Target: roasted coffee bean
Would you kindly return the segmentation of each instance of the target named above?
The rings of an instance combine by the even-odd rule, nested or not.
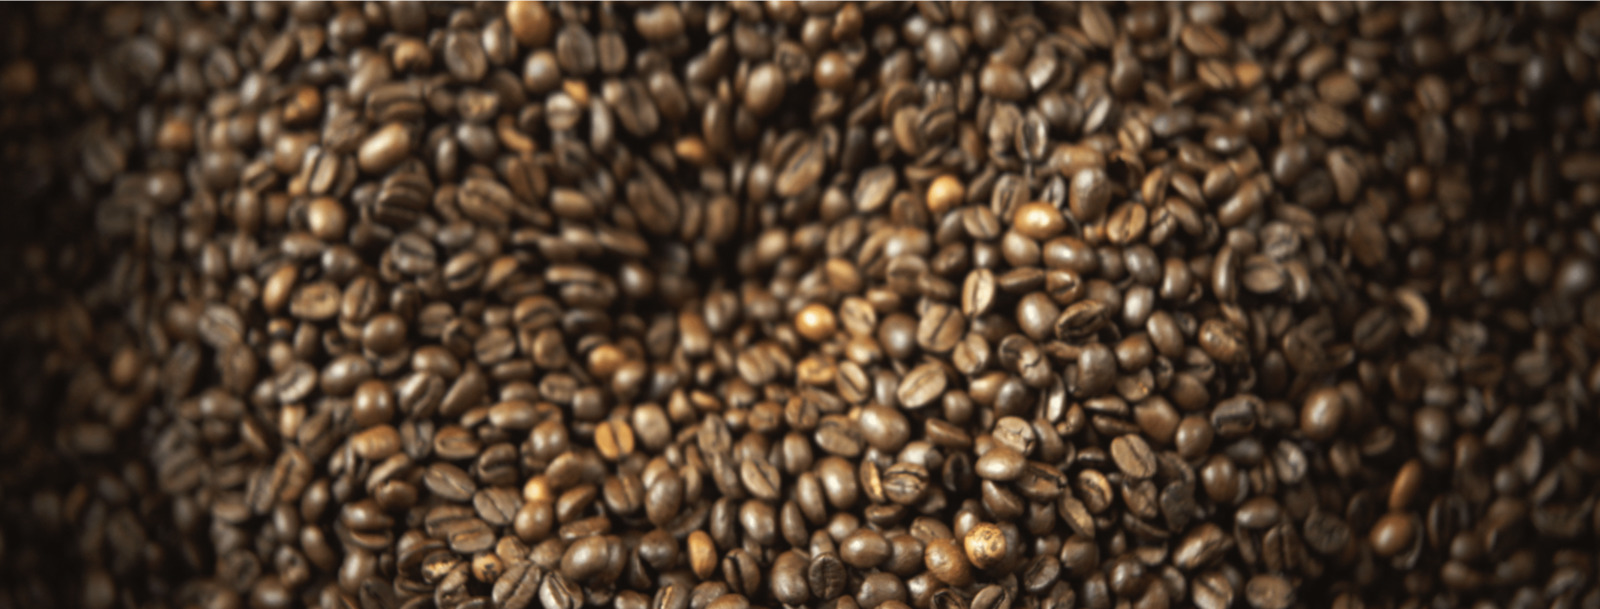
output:
[[[1238,328],[1227,322],[1219,319],[1211,319],[1202,324],[1197,338],[1200,346],[1209,355],[1219,361],[1228,364],[1241,364],[1247,362],[1250,357],[1244,334]]]
[[[836,321],[833,311],[821,304],[813,304],[803,308],[796,317],[795,328],[801,335],[812,341],[823,341],[831,337],[836,329]]]
[[[1098,300],[1086,299],[1064,308],[1055,321],[1055,333],[1058,338],[1071,342],[1085,339],[1100,331],[1109,321],[1110,307]]]
[[[1295,600],[1294,587],[1290,582],[1277,575],[1257,575],[1245,584],[1245,598],[1250,605],[1258,609],[1283,609],[1292,605]]]
[[[544,574],[538,567],[525,562],[513,562],[507,566],[504,572],[495,580],[491,593],[491,598],[497,605],[509,608],[525,608],[531,606],[538,593],[539,583]]]
[[[513,489],[501,487],[495,487],[481,490],[474,494],[473,503],[480,518],[494,526],[504,526],[510,524],[515,515],[521,506],[522,500]]]
[[[973,565],[981,569],[987,569],[997,565],[1006,558],[1008,544],[1004,534],[999,527],[990,523],[979,523],[966,534],[963,539],[963,545],[968,561]]]
[[[1391,513],[1384,516],[1373,525],[1369,537],[1373,550],[1381,556],[1391,556],[1400,552],[1409,547],[1416,534],[1415,526],[1411,517],[1403,513]]]
[[[977,460],[974,466],[974,472],[982,478],[999,481],[1011,481],[1017,479],[1022,473],[1023,468],[1026,462],[1022,454],[1008,446],[996,446]]]
[[[877,532],[866,529],[859,529],[839,542],[839,557],[846,564],[856,568],[865,569],[876,567],[880,565],[889,558],[891,547],[887,539]]]
[[[896,390],[896,395],[902,407],[912,409],[925,407],[943,395],[947,385],[946,373],[939,364],[931,362],[918,366],[910,371],[901,380]]]
[[[945,353],[955,347],[965,330],[965,324],[960,314],[948,305],[935,304],[922,314],[915,330],[917,345],[930,352]]]
[[[782,485],[781,476],[777,469],[765,460],[745,460],[740,467],[740,478],[746,490],[756,497],[767,500],[775,500],[779,498]]]
[[[909,438],[911,431],[910,424],[904,415],[897,410],[886,406],[870,406],[863,410],[859,421],[860,437],[869,445],[880,450],[892,452],[902,447]]]
[[[973,580],[971,566],[961,546],[950,538],[939,538],[928,542],[925,551],[925,562],[927,569],[942,581],[952,586],[968,586]]]
[[[1312,393],[1306,398],[1300,417],[1302,431],[1311,439],[1327,441],[1337,433],[1343,419],[1345,409],[1342,394],[1332,388],[1323,388]]]
[[[806,570],[809,565],[805,557],[798,552],[792,550],[779,555],[773,564],[771,575],[771,588],[773,596],[781,602],[788,604],[803,604],[812,597],[806,575]]]
[[[426,470],[423,477],[423,482],[431,492],[445,499],[458,502],[470,501],[477,487],[468,473],[457,466],[447,463],[436,463]]]
[[[1157,462],[1156,455],[1145,440],[1137,435],[1124,435],[1111,440],[1111,455],[1119,470],[1131,478],[1142,479],[1150,477],[1157,472]]]
[[[985,268],[980,268],[974,270],[966,276],[963,284],[962,299],[962,312],[970,318],[982,315],[992,307],[996,294],[996,279],[992,270]]]
[[[539,588],[538,596],[542,605],[547,608],[574,609],[582,606],[584,595],[580,587],[558,572],[551,572],[545,576]]]
[[[819,599],[833,599],[839,597],[845,590],[847,574],[845,566],[838,557],[830,553],[823,553],[812,557],[810,564],[807,568],[806,579],[812,594]]]

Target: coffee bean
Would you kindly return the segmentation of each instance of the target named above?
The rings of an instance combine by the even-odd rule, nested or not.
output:
[[[973,597],[970,607],[974,609],[1009,609],[1012,602],[1012,593],[1002,586],[991,584],[980,589]]]
[[[883,484],[885,495],[889,501],[902,505],[911,505],[916,503],[924,497],[929,487],[929,475],[927,470],[924,466],[913,463],[899,463],[886,470],[883,474]]]
[[[980,268],[969,273],[963,283],[962,300],[962,311],[968,318],[974,318],[987,313],[993,304],[995,298],[996,284],[995,276],[991,270],[984,268]]]
[[[785,80],[778,67],[768,62],[752,70],[746,81],[743,99],[745,106],[758,116],[764,116],[775,110],[782,101],[785,93]]]
[[[537,594],[539,581],[543,575],[542,571],[537,567],[524,562],[514,562],[506,566],[505,570],[494,582],[491,598],[495,604],[509,608],[525,608],[531,605]]]
[[[1326,554],[1337,553],[1346,547],[1352,540],[1352,533],[1349,526],[1345,522],[1334,515],[1317,510],[1313,510],[1306,518],[1304,525],[1303,534],[1307,544],[1317,551]]]
[[[910,409],[923,408],[942,396],[947,386],[947,380],[944,370],[936,363],[930,362],[915,367],[901,379],[896,391],[896,395],[902,407]]]
[[[1228,322],[1218,319],[1210,319],[1202,324],[1198,337],[1199,344],[1206,353],[1219,361],[1229,364],[1242,364],[1248,362],[1250,357],[1244,333]]]
[[[1021,454],[1012,448],[1004,446],[996,446],[979,458],[974,467],[974,472],[985,479],[1001,481],[1011,481],[1016,479],[1021,475],[1025,460]]]
[[[1281,609],[1291,606],[1295,600],[1294,588],[1292,584],[1280,576],[1272,575],[1258,575],[1253,577],[1245,584],[1245,597],[1252,607],[1259,609]]]
[[[1301,432],[1305,432],[1308,439],[1324,441],[1333,438],[1334,433],[1339,433],[1339,426],[1344,418],[1344,396],[1332,387],[1319,389],[1306,398],[1306,403],[1301,409]]]
[[[1101,168],[1086,168],[1078,171],[1072,176],[1069,203],[1074,218],[1080,221],[1093,221],[1106,212],[1110,202],[1111,190],[1110,179]]]
[[[965,330],[965,324],[960,314],[950,306],[942,304],[934,304],[921,315],[915,330],[917,345],[925,350],[936,353],[944,353],[953,349]]]
[[[788,157],[773,180],[774,192],[780,196],[794,196],[814,185],[821,176],[826,167],[826,160],[819,141],[813,139],[805,142]],[[781,92],[776,95],[781,98]]]
[[[400,437],[395,428],[389,425],[379,425],[358,433],[351,438],[351,446],[355,453],[370,461],[378,461],[387,458],[400,450]]]
[[[905,416],[900,412],[885,406],[870,406],[861,412],[861,439],[881,451],[895,451],[903,446],[910,437],[910,425]]]
[[[1054,237],[1066,229],[1066,223],[1059,210],[1047,203],[1041,202],[1033,202],[1017,207],[1014,213],[1013,220],[1014,229],[1023,236],[1038,241],[1044,241]]]
[[[846,420],[842,420],[838,415],[829,415],[822,420],[813,434],[813,440],[820,448],[829,453],[847,457],[858,456],[863,448],[861,432],[857,427]],[[865,384],[864,378],[861,382]]]
[[[1069,341],[1081,340],[1095,334],[1108,323],[1109,307],[1103,302],[1091,299],[1086,299],[1065,308],[1055,321],[1055,333],[1058,338]]]
[[[833,311],[821,304],[812,304],[802,309],[795,319],[795,329],[803,336],[810,340],[819,342],[827,340],[834,334],[837,326]]]
[[[605,421],[596,426],[594,436],[596,448],[606,460],[617,461],[630,455],[634,452],[635,444],[635,438],[632,428],[624,421]]]
[[[523,503],[520,498],[514,490],[501,487],[493,487],[477,491],[473,497],[473,503],[480,518],[494,526],[504,526],[510,524]]]
[[[1193,459],[1202,455],[1209,449],[1214,437],[1214,430],[1205,418],[1191,415],[1186,417],[1179,423],[1173,442],[1178,454],[1185,459]]]
[[[1174,565],[1181,569],[1190,570],[1213,562],[1231,547],[1231,543],[1219,527],[1210,523],[1202,523],[1190,531],[1175,548],[1173,556]]]
[[[995,566],[1005,559],[1007,551],[1007,541],[1000,528],[990,523],[980,523],[971,529],[962,540],[968,562],[981,569],[987,569]]]
[[[812,594],[819,599],[833,599],[838,597],[845,591],[847,573],[844,565],[837,556],[830,553],[822,553],[813,557],[807,569],[806,579]]]
[[[889,558],[891,548],[888,540],[879,533],[865,529],[859,529],[840,542],[839,549],[839,557],[845,563],[853,567],[864,569],[875,567],[881,564]]]
[[[581,589],[562,574],[558,572],[551,572],[544,577],[539,587],[538,595],[541,603],[545,608],[570,609],[575,609],[582,606],[583,593]]]
[[[1384,516],[1373,525],[1369,535],[1373,550],[1382,556],[1391,556],[1400,552],[1411,545],[1415,535],[1415,527],[1411,518],[1403,513],[1394,512]]]
[[[811,596],[806,574],[809,563],[803,555],[795,551],[788,551],[778,556],[773,565],[771,589],[775,598],[787,604],[800,604],[809,600]]]
[[[295,290],[289,304],[290,314],[298,318],[316,321],[330,319],[338,312],[340,295],[338,288],[330,282],[323,281],[304,285]]]
[[[427,469],[423,477],[423,482],[430,491],[437,495],[450,501],[465,502],[471,499],[476,486],[469,475],[463,469],[448,463],[436,463]]]
[[[769,500],[775,500],[779,498],[779,491],[782,487],[781,476],[775,467],[764,460],[745,460],[740,467],[740,478],[744,485],[745,489],[758,498]]]

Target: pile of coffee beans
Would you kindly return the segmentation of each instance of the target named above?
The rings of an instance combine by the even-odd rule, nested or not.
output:
[[[0,366],[0,608],[731,609],[1600,608],[1600,8],[1585,4],[768,2],[576,3],[237,2],[7,5],[0,20]]]

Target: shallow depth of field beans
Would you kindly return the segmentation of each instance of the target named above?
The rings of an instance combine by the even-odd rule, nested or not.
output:
[[[764,2],[621,2],[12,4],[0,7],[0,609],[1600,609],[1600,8],[1593,4]]]

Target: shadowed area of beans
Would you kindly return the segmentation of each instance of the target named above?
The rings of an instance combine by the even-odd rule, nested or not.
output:
[[[0,609],[1163,609],[1600,608],[1600,9],[1591,4],[765,2],[724,3],[318,3],[6,4],[0,16]]]

